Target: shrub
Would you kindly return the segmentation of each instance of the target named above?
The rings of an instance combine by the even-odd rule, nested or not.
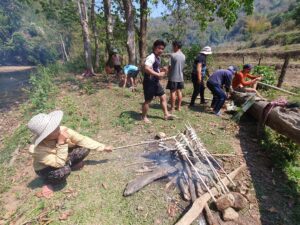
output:
[[[263,75],[263,77],[262,82],[271,85],[275,85],[276,81],[277,81],[277,77],[276,73],[275,68],[274,66],[255,66],[253,72],[254,74]],[[267,87],[263,87],[261,88],[265,88]]]
[[[201,46],[199,45],[193,44],[195,45],[191,45],[191,47],[187,48],[183,48],[183,51],[186,57],[184,72],[185,79],[189,80],[191,75],[192,70],[194,61],[196,57],[199,53],[201,50]]]

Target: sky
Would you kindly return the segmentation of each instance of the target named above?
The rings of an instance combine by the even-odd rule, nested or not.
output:
[[[157,7],[153,5],[150,5],[151,9],[152,7],[150,17],[152,18],[159,17],[161,16],[161,12],[162,14],[166,9],[166,8],[159,0],[159,4],[158,2]]]

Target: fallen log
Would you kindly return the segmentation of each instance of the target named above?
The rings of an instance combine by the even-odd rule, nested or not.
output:
[[[138,191],[147,185],[160,178],[164,177],[177,171],[178,170],[175,166],[166,165],[164,166],[159,167],[152,172],[143,176],[139,177],[132,181],[128,183],[125,189],[123,194],[124,196],[128,196]]]
[[[294,141],[295,143],[300,144],[300,113],[292,110],[280,107],[274,107],[270,112],[267,119],[265,124],[280,134],[284,135]],[[256,101],[248,110],[247,112],[259,121],[264,109],[269,102],[265,101]],[[235,104],[239,105],[243,103],[247,98],[248,94],[235,92],[232,94]]]
[[[177,225],[190,225],[200,214],[207,203],[211,198],[211,196],[207,191],[205,194],[198,198],[196,200],[193,204],[191,208],[189,210],[176,224]],[[233,179],[241,172],[246,168],[246,164],[242,164],[241,166],[232,172],[228,175],[231,179]],[[219,191],[215,187],[211,189],[212,194],[215,196],[219,194]],[[222,181],[225,185],[229,185],[230,181],[227,177],[226,177],[222,179]]]

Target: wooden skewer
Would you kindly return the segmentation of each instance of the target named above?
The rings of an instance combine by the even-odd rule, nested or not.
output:
[[[146,141],[134,144],[122,146],[111,149],[113,150],[117,150],[126,148],[138,146],[143,145],[154,143],[158,143],[164,141],[173,140],[175,136],[171,136],[173,137],[169,137],[161,139],[149,141]]]

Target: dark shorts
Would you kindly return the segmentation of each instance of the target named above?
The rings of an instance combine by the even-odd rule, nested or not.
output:
[[[166,89],[170,89],[171,91],[179,89],[183,89],[184,87],[184,82],[176,82],[168,81],[166,88]]]
[[[145,101],[150,101],[156,96],[163,96],[165,93],[163,88],[160,83],[153,83],[143,82],[144,96]]]
[[[139,73],[139,69],[138,71],[129,71],[127,75],[128,77],[132,78],[136,78]]]
[[[114,65],[114,69],[116,73],[120,73],[122,70],[121,65]]]

